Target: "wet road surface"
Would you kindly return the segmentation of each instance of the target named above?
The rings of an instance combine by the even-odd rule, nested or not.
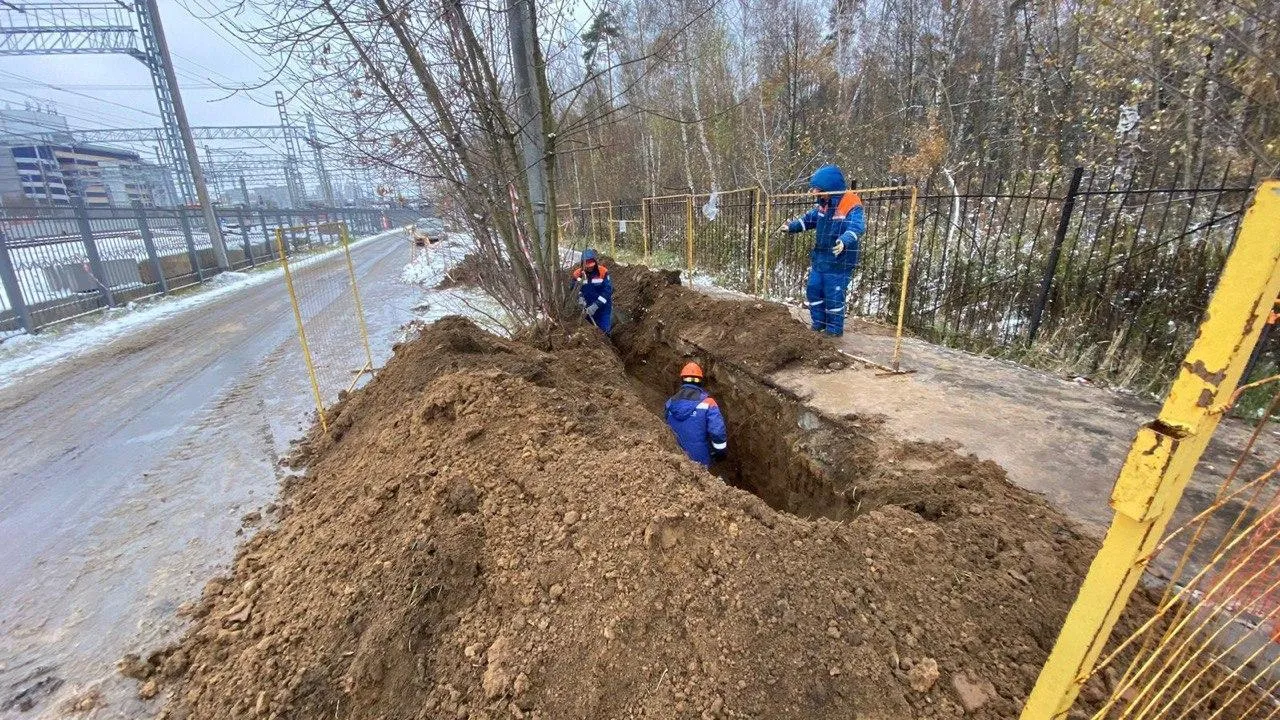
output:
[[[230,561],[236,544],[257,527],[241,518],[272,501],[282,471],[277,459],[306,427],[312,403],[299,352],[292,312],[281,284],[268,281],[173,316],[99,348],[27,376],[0,390],[0,639],[0,718],[59,717],[65,703],[97,688],[105,701],[94,717],[136,717],[150,712],[136,698],[136,684],[115,674],[114,663],[124,653],[156,649],[182,628],[174,610],[197,597],[203,584]],[[364,243],[352,249],[377,366],[388,356],[399,326],[413,317],[424,291],[398,279],[411,254],[404,235],[397,234]],[[340,255],[308,267],[310,280],[344,280],[347,266]]]

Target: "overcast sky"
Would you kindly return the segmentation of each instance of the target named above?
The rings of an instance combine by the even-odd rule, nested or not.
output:
[[[0,98],[14,106],[32,99],[54,103],[74,127],[151,127],[159,125],[149,74],[145,67],[133,57],[112,55],[0,57]],[[267,108],[240,94],[221,100],[228,93],[213,86],[252,82],[264,75],[263,68],[269,66],[254,50],[236,41],[213,20],[201,20],[176,0],[157,0],[190,121],[195,125],[278,124],[271,88],[256,92],[257,99],[273,104]],[[212,6],[208,0],[187,1],[191,10]]]

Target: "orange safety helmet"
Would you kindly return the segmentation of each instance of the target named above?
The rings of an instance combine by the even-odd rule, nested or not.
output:
[[[689,362],[684,365],[680,372],[681,380],[687,382],[701,383],[704,377],[703,371],[700,365],[695,362]]]

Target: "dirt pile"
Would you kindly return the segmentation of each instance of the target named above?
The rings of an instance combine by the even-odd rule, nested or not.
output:
[[[902,478],[904,497],[863,503],[848,523],[800,518],[726,484],[684,458],[609,344],[594,331],[540,335],[537,347],[488,335],[462,319],[445,318],[402,347],[370,384],[339,403],[329,436],[314,434],[304,450],[307,473],[285,486],[277,525],[262,531],[240,551],[231,576],[210,581],[182,644],[127,667],[148,691],[171,692],[170,718],[817,718],[1014,717],[1054,639],[1092,548],[1040,501],[1002,482],[999,469],[935,447],[907,446],[867,434],[863,474]],[[744,367],[774,367],[781,359],[824,361],[824,348],[789,338],[780,327],[775,344],[795,344],[777,355],[707,331],[697,337],[715,347],[742,349]],[[920,511],[906,510],[907,496],[922,498]]]
[[[642,266],[610,266],[615,286],[615,306],[622,319],[617,332],[633,354],[646,352],[641,344],[667,342],[677,337],[721,358],[729,359],[754,374],[770,374],[794,362],[804,362],[817,366],[842,367],[848,360],[820,335],[791,320],[785,306],[761,301],[727,301],[684,289],[677,271],[650,271]]]
[[[437,284],[434,289],[443,290],[458,288],[479,287],[483,272],[484,263],[477,253],[469,252],[459,262],[453,265],[446,271],[445,275]]]

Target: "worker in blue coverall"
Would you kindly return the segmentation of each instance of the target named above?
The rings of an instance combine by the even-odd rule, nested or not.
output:
[[[835,336],[843,335],[848,285],[859,258],[860,240],[865,231],[865,218],[861,200],[856,192],[849,191],[843,174],[837,166],[828,164],[819,168],[812,174],[809,191],[815,195],[815,207],[800,218],[787,221],[778,229],[778,233],[797,233],[812,229],[816,231],[806,291],[806,303],[810,312],[812,330]]]
[[[706,466],[710,466],[712,460],[721,458],[727,453],[727,435],[723,417],[715,400],[703,389],[704,375],[701,366],[693,361],[685,365],[680,372],[681,386],[678,392],[667,401],[665,408],[666,421],[673,431],[680,446],[691,459]]]
[[[588,247],[582,252],[580,266],[574,269],[573,277],[579,293],[578,302],[589,321],[606,333],[610,331],[613,286],[607,268],[598,262],[597,250]]]

